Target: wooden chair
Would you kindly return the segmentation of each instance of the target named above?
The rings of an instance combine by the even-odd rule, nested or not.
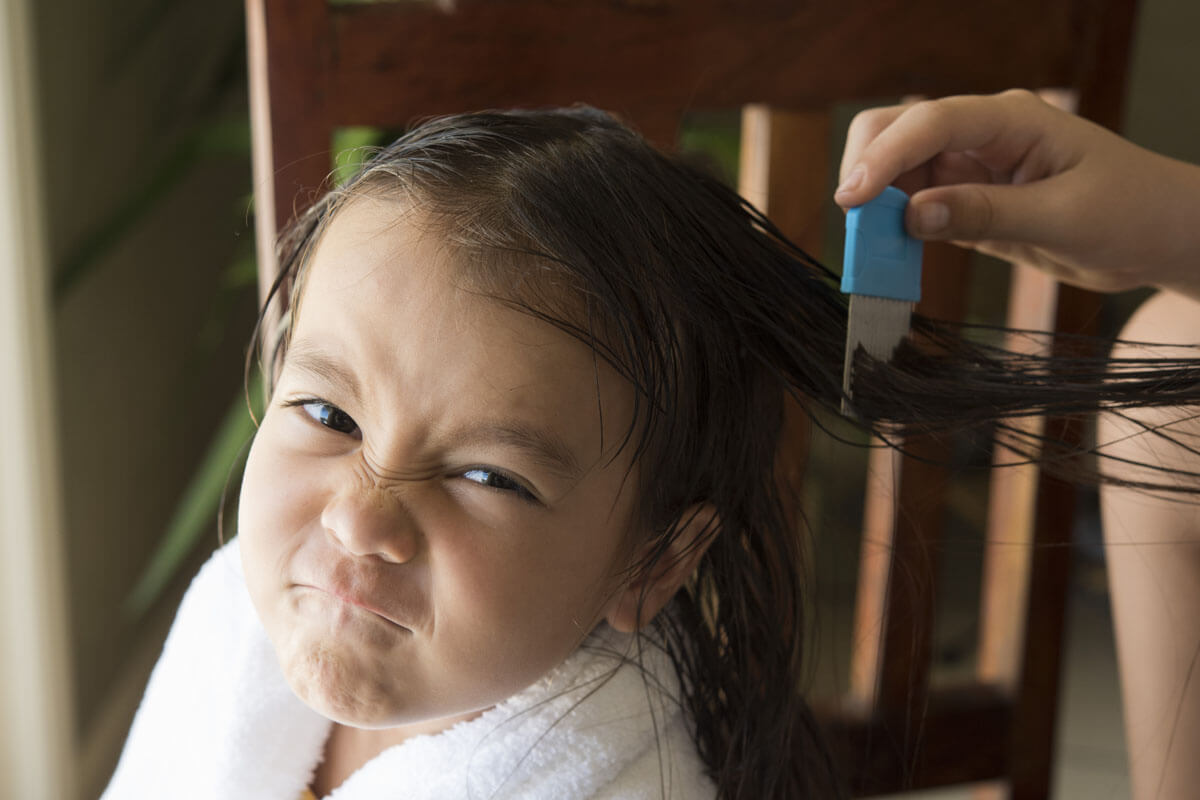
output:
[[[660,145],[672,147],[685,111],[743,108],[740,190],[801,245],[818,254],[822,215],[829,206],[830,110],[834,103],[884,97],[997,91],[1014,86],[1063,88],[1078,102],[1078,112],[1111,128],[1119,123],[1136,0],[982,0],[968,4],[923,0],[822,3],[703,0],[475,0],[329,5],[319,0],[247,0],[260,278],[264,289],[275,275],[270,245],[279,226],[317,193],[330,169],[330,136],[338,125],[400,127],[419,117],[491,107],[586,103],[620,112]],[[929,686],[935,563],[944,512],[945,469],[882,449],[872,461],[877,480],[867,494],[850,695],[824,713],[825,728],[857,796],[992,780],[1019,799],[1049,796],[1069,547],[1074,491],[1031,468],[998,470],[992,482],[988,542],[983,584],[979,665],[974,681],[952,689]],[[1015,327],[1081,331],[1093,314],[1094,299],[1017,267],[1007,323]],[[923,313],[946,320],[962,317],[967,276],[961,252],[930,246],[926,257]],[[945,462],[945,446],[933,441],[908,441],[911,454]],[[1081,437],[1076,423],[1046,420],[1058,435]],[[902,581],[917,566],[918,579]]]

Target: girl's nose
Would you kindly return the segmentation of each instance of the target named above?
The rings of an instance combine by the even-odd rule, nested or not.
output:
[[[321,521],[325,531],[347,551],[356,556],[375,556],[391,563],[404,563],[415,557],[419,546],[420,537],[413,519],[400,501],[388,493],[377,489],[345,491],[330,500],[322,512]]]

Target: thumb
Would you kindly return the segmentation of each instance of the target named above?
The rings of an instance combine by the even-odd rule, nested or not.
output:
[[[1013,185],[961,184],[924,190],[913,195],[906,213],[906,227],[914,237],[929,240],[952,240],[970,242],[985,240],[1008,240],[1025,242],[1037,239],[1045,222],[1041,213],[1041,193],[1031,185]]]

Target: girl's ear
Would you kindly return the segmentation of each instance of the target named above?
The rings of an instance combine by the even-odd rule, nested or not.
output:
[[[660,610],[665,606],[693,572],[710,543],[719,521],[714,507],[706,503],[694,505],[684,514],[672,533],[671,541],[661,558],[644,574],[636,575],[620,588],[605,617],[611,627],[622,633],[634,633],[651,621]]]

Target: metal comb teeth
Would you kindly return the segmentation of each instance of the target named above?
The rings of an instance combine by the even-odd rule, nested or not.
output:
[[[843,396],[841,408],[843,414],[853,414],[849,401],[852,396],[853,368],[860,347],[868,356],[883,361],[890,360],[896,349],[908,333],[915,302],[863,295],[850,295],[843,376]]]

